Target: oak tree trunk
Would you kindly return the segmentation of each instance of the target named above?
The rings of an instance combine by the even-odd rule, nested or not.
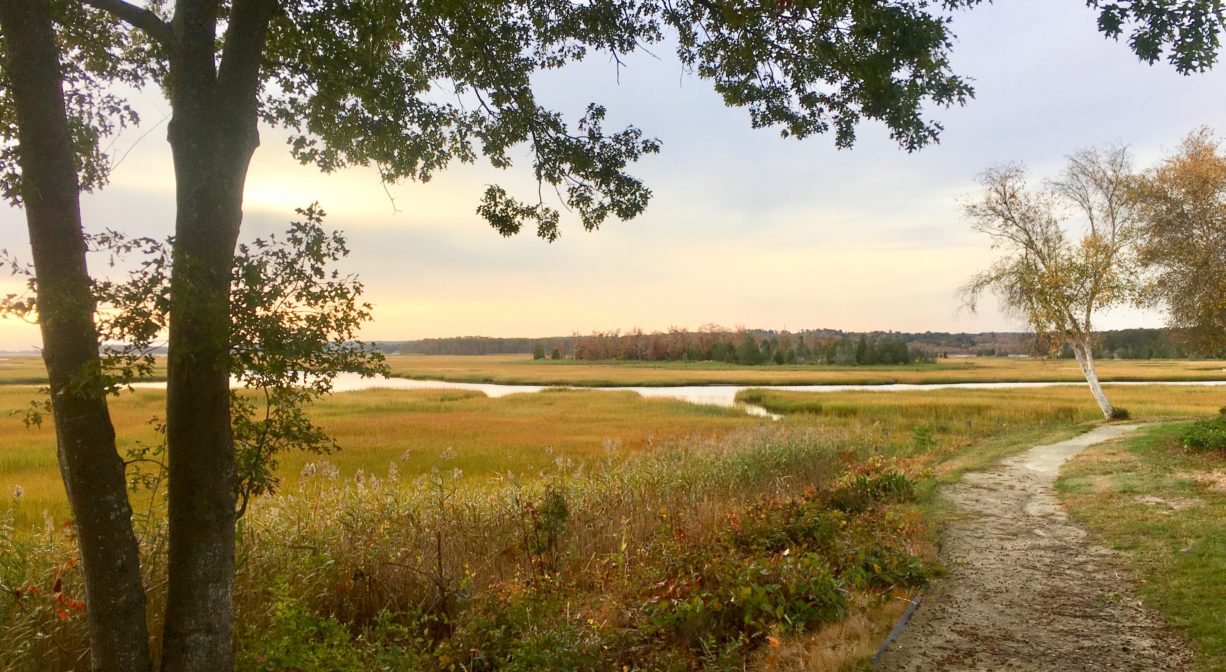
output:
[[[223,672],[232,668],[233,640],[232,592],[234,575],[237,474],[231,427],[229,388],[230,285],[233,256],[242,218],[243,189],[250,160],[259,143],[256,108],[259,66],[267,26],[276,5],[269,0],[233,2],[220,66],[215,66],[215,3],[179,2],[173,25],[179,49],[171,59],[170,82],[173,114],[168,133],[174,161],[177,209],[171,280],[171,304],[168,352],[167,425],[169,544],[168,593],[162,666],[164,672]]]
[[[1106,420],[1113,419],[1115,411],[1105,395],[1098,378],[1092,352],[1092,345],[1087,342],[1078,342],[1073,345],[1075,357],[1089,385],[1090,389]]]
[[[0,27],[3,31],[7,73],[17,120],[21,185],[37,282],[37,307],[51,392],[59,462],[78,535],[85,588],[92,669],[121,672],[151,670],[146,605],[125,481],[124,464],[116,450],[114,433],[99,372],[99,345],[79,207],[79,187],[62,86],[62,78],[49,5],[45,0],[3,0],[0,4]]]

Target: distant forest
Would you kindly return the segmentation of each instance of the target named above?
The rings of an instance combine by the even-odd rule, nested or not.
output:
[[[1033,334],[1014,332],[958,333],[847,332],[827,329],[806,330],[795,332],[753,329],[727,329],[711,324],[694,331],[678,329],[647,333],[637,329],[541,338],[458,337],[379,343],[380,348],[387,353],[441,355],[531,354],[538,359],[665,361],[715,361],[745,364],[795,364],[812,363],[846,365],[900,364],[946,357],[1048,355],[1047,349],[1036,342]],[[1130,359],[1185,358],[1191,354],[1164,329],[1128,329],[1101,333],[1095,357]],[[1072,358],[1072,351],[1066,349],[1055,356]]]

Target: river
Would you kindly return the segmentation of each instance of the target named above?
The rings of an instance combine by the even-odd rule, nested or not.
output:
[[[813,385],[745,385],[592,387],[576,388],[603,391],[633,391],[647,398],[672,398],[692,403],[742,408],[749,414],[778,418],[761,407],[737,403],[735,397],[739,391],[747,389],[761,389],[821,393],[855,391],[889,392],[952,389],[1011,389],[1085,385],[1085,382],[983,382],[978,383],[904,384],[861,385],[847,384]],[[373,389],[449,389],[478,391],[495,398],[517,393],[534,393],[557,386],[470,383],[430,380],[413,380],[401,378],[363,378],[355,374],[343,373],[334,379],[334,392],[346,392]],[[1158,385],[1225,386],[1226,380],[1208,381],[1148,381],[1103,383],[1105,386]],[[166,383],[142,383],[135,386],[146,388],[164,388]]]

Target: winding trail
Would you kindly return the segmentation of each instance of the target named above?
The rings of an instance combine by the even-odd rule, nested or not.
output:
[[[1126,434],[1137,426],[1105,425],[1072,439],[1031,449],[982,472],[971,473],[944,492],[958,512],[947,528],[941,555],[949,574],[935,582],[905,628],[882,656],[881,669],[896,671],[971,670],[1111,671],[1190,670],[1191,653],[1159,615],[1141,605],[1115,554],[1090,541],[1084,530],[1070,522],[1057,501],[1053,487],[1060,465],[1087,447]]]

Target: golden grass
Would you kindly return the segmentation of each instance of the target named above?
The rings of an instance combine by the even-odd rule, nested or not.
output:
[[[733,429],[766,422],[733,410],[662,399],[643,399],[634,393],[574,390],[515,395],[494,399],[475,392],[370,390],[332,395],[315,406],[314,416],[336,439],[342,450],[329,457],[347,477],[359,469],[382,475],[395,460],[402,474],[412,476],[440,466],[463,469],[466,481],[477,483],[506,472],[528,478],[562,458],[581,460],[604,456],[611,449],[627,455],[664,441],[693,436],[715,438]],[[784,421],[876,436],[886,450],[911,454],[946,477],[986,464],[1024,446],[1033,436],[1020,433],[1018,442],[997,442],[980,448],[981,440],[1038,428],[1068,427],[1099,419],[1089,393],[1080,387],[1024,389],[811,393],[769,391],[758,402],[789,416]],[[7,501],[18,484],[25,490],[18,511],[18,522],[39,521],[45,508],[61,518],[66,512],[50,421],[42,428],[26,430],[17,414],[38,393],[34,386],[0,386],[0,497]],[[1190,417],[1212,413],[1226,402],[1226,389],[1189,386],[1108,386],[1109,396],[1139,419]],[[162,414],[163,392],[142,390],[114,399],[111,405],[121,451],[155,438],[147,420]],[[280,475],[291,479],[315,456],[299,453],[284,455]],[[933,433],[931,447],[915,436],[920,425]],[[450,448],[456,458],[444,463],[441,455]]]
[[[622,454],[637,452],[655,443],[692,436],[715,438],[735,428],[769,422],[732,409],[695,405],[680,401],[643,398],[631,392],[563,391],[515,395],[494,399],[477,392],[372,390],[331,395],[314,406],[313,417],[334,437],[342,450],[326,458],[340,467],[342,475],[351,476],[359,469],[383,475],[394,461],[402,474],[412,477],[440,466],[463,469],[465,480],[479,482],[506,472],[529,477],[560,459],[580,460],[605,456],[610,450]],[[18,509],[20,522],[40,521],[45,508],[58,518],[66,514],[66,503],[56,461],[54,435],[49,417],[42,428],[25,429],[18,414],[38,393],[34,386],[0,386],[0,497],[5,506],[16,485],[25,491]],[[141,390],[113,399],[110,405],[121,451],[156,438],[147,420],[163,414],[164,395],[161,391]],[[318,458],[307,453],[285,454],[279,474],[294,480],[304,464]],[[441,455],[450,448],[455,458],[444,462]]]
[[[1007,381],[1082,381],[1082,376],[1074,361],[1019,358],[976,358],[942,359],[930,364],[850,367],[820,365],[764,366],[743,366],[712,362],[641,362],[619,361],[590,362],[535,360],[525,355],[453,356],[404,355],[387,357],[394,376],[410,378],[490,383],[595,386],[651,386],[727,384],[749,385],[935,383]],[[1106,360],[1099,363],[1099,373],[1104,381],[1187,380],[1226,380],[1226,362],[1215,360]]]
[[[38,384],[46,381],[46,370],[41,357],[32,355],[5,355],[0,357],[0,383],[11,384]]]
[[[943,359],[930,363],[906,365],[832,366],[821,364],[744,366],[719,362],[673,362],[534,360],[528,355],[451,356],[393,355],[386,357],[393,376],[424,380],[510,384],[563,385],[590,387],[629,386],[710,385],[888,384],[893,383],[925,384],[971,382],[1079,382],[1083,379],[1075,361],[1000,357]],[[1226,360],[1102,360],[1098,366],[1103,381],[1226,380]],[[39,384],[46,380],[41,358],[33,355],[0,355],[0,384]],[[164,379],[165,358],[157,358],[153,379]]]
[[[39,385],[46,383],[46,370],[41,356],[28,354],[18,355],[0,355],[0,385]],[[153,374],[150,380],[165,380],[165,357],[157,357],[155,363]]]

